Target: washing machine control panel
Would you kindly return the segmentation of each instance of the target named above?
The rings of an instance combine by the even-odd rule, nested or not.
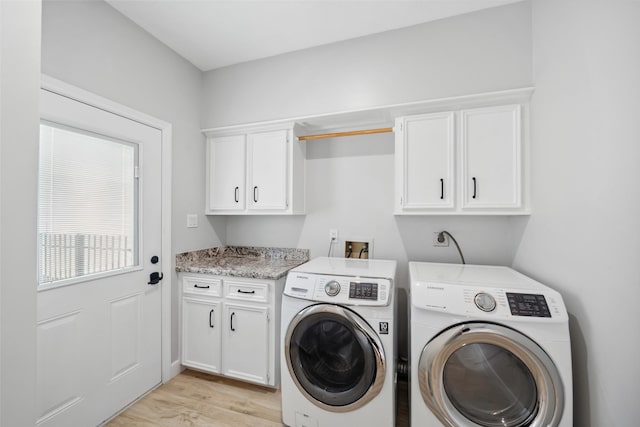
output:
[[[497,306],[495,298],[488,293],[484,292],[479,292],[474,298],[474,302],[477,307],[481,310],[485,312],[490,312],[496,309]]]
[[[295,273],[288,275],[284,291],[285,295],[321,302],[329,302],[337,304],[368,306],[386,306],[391,302],[392,281],[388,279],[321,275],[317,274]]]
[[[540,294],[535,294],[513,293],[507,292],[506,294],[510,310],[512,315],[517,316],[542,317],[552,317],[544,295]]]
[[[341,286],[339,282],[334,280],[330,280],[332,281],[327,282],[324,287],[325,292],[327,295],[332,297],[337,295],[340,291],[341,290]]]

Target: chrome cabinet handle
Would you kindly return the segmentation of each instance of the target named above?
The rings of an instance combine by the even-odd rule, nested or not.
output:
[[[202,285],[195,284],[194,287],[200,289],[209,289],[210,287],[209,285],[201,286]]]
[[[238,293],[247,294],[255,294],[255,290],[249,291],[244,291],[240,289],[237,290]]]
[[[253,198],[255,203],[259,202],[258,201],[258,186],[254,186],[253,191]]]
[[[230,318],[230,327],[231,331],[235,331],[235,329],[233,325],[233,321],[235,316],[235,312],[232,312]]]
[[[442,200],[444,197],[444,181],[441,177],[440,181],[441,187],[441,194],[440,199]]]
[[[213,319],[214,309],[212,309],[211,311],[210,309],[209,320],[209,324],[210,328],[214,328]]]
[[[239,188],[240,187],[236,186],[234,192],[234,196],[236,204],[237,203],[239,202]]]

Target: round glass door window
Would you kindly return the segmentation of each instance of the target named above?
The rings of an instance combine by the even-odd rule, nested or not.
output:
[[[527,426],[535,418],[538,408],[538,392],[534,377],[526,365],[515,355],[503,347],[486,343],[470,343],[453,352],[444,365],[443,374],[443,387],[453,406],[463,415],[471,421],[481,426],[492,427],[512,427]]]
[[[379,355],[371,343],[371,339],[353,319],[354,314],[346,317],[340,313],[349,311],[339,307],[336,312],[322,310],[320,305],[318,309],[304,314],[288,333],[288,362],[299,388],[318,402],[335,407],[354,404],[365,397],[378,377]]]

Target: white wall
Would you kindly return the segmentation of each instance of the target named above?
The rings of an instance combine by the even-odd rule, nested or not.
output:
[[[310,49],[212,71],[205,74],[205,97],[202,124],[207,127],[306,115],[420,100],[530,86],[531,70],[530,3],[524,2],[358,39]],[[340,241],[347,237],[374,238],[374,257],[398,259],[398,284],[405,291],[408,287],[408,260],[460,262],[455,247],[437,248],[432,247],[432,233],[446,228],[457,238],[469,263],[510,265],[522,226],[521,222],[505,217],[397,217],[393,216],[393,135],[377,135],[307,142],[307,215],[298,217],[228,217],[226,244],[310,248],[312,257],[328,255],[329,228],[338,229]],[[401,325],[400,354],[406,355],[406,325]],[[400,320],[404,322],[406,293],[401,294]]]
[[[224,240],[225,228],[224,219],[204,217],[204,162],[205,146],[198,119],[200,108],[202,72],[102,1],[69,1],[45,0],[43,4],[42,46],[42,71],[46,74],[173,124],[172,253],[214,246]],[[174,272],[173,279],[172,360],[178,359],[178,325],[176,315],[178,311],[178,288]],[[186,213],[199,213],[199,227],[186,229]],[[173,268],[175,261],[173,256],[169,262]]]
[[[640,192],[637,187],[640,180],[640,82],[640,1],[534,0],[533,5],[533,48],[535,92],[532,108],[533,214],[525,228],[514,264],[516,268],[558,289],[563,295],[571,315],[570,326],[574,358],[575,426],[637,426],[640,415],[638,399],[640,336],[638,302],[640,298]]]
[[[531,85],[530,6],[528,1],[347,41],[341,42],[211,71],[205,74],[202,126],[206,128],[227,125],[332,112],[390,104],[522,87]]]
[[[0,426],[29,426],[35,424],[35,403],[36,325],[37,248],[36,215],[37,160],[39,113],[40,55],[40,26],[41,2],[0,1],[0,248]]]

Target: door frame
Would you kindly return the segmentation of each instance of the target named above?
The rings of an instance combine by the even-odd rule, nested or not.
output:
[[[160,130],[161,134],[161,229],[161,247],[163,282],[161,289],[161,359],[162,383],[166,382],[182,371],[179,360],[172,364],[171,357],[171,323],[172,315],[171,311],[172,277],[171,267],[173,263],[171,256],[171,221],[172,145],[172,124],[156,118],[52,77],[42,74],[41,79],[41,88],[120,116]]]

